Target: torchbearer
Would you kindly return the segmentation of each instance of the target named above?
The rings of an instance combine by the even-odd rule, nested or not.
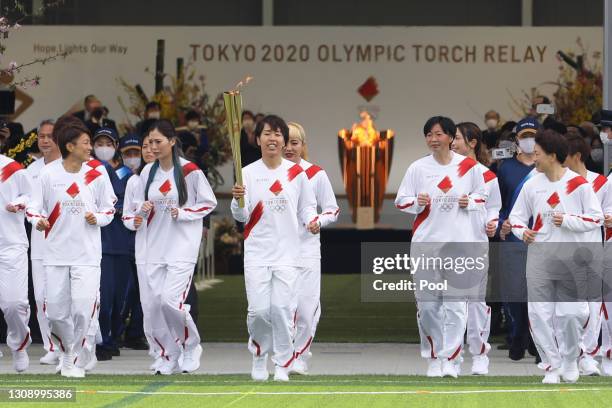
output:
[[[28,325],[30,310],[28,300],[28,241],[24,225],[24,210],[31,194],[31,179],[23,167],[17,162],[4,155],[0,155],[0,303],[0,307],[4,315],[8,329],[7,338],[7,344],[13,355],[13,367],[18,372],[24,372],[29,367],[29,360],[26,348],[31,343],[30,332]]]
[[[293,162],[283,159],[282,151],[289,138],[289,130],[285,122],[277,116],[269,115],[260,121],[255,129],[256,139],[262,151],[263,158],[243,168],[243,186],[237,183],[232,190],[234,198],[231,204],[232,215],[238,222],[246,222],[244,231],[245,245],[244,261],[245,269],[245,282],[248,304],[247,325],[250,337],[248,347],[253,355],[252,380],[263,381],[268,379],[267,363],[268,353],[273,353],[272,360],[275,365],[275,381],[288,381],[288,375],[295,357],[295,353],[291,331],[296,285],[302,263],[300,248],[300,225],[304,225],[311,234],[318,234],[321,225],[317,218],[315,195],[302,168]],[[244,200],[244,207],[240,206],[240,200]]]
[[[204,173],[193,163],[181,158],[175,129],[168,120],[158,120],[151,127],[147,138],[156,160],[143,168],[133,202],[142,203],[136,213],[142,213],[146,219],[145,272],[150,291],[150,299],[145,300],[145,307],[153,318],[150,327],[151,336],[159,348],[162,363],[155,367],[157,374],[170,375],[179,372],[193,372],[199,368],[202,351],[200,336],[194,321],[189,318],[189,306],[185,302],[195,268],[203,230],[202,219],[216,208],[217,201]],[[181,353],[183,358],[179,364]]]
[[[310,233],[304,224],[300,224],[300,236],[303,265],[301,269],[297,286],[297,303],[294,320],[295,324],[295,335],[294,344],[296,351],[296,357],[294,361],[292,371],[301,374],[306,374],[308,369],[307,362],[311,355],[310,350],[321,313],[320,297],[321,271],[320,235]],[[326,172],[320,167],[307,161],[307,152],[305,131],[301,125],[293,122],[289,122],[289,141],[284,151],[285,158],[299,165],[305,173],[309,182],[313,189],[318,205],[321,209],[318,219],[320,226],[324,227],[336,221],[339,211],[333,189]]]
[[[464,252],[461,256],[479,256],[472,251],[478,239],[474,232],[472,211],[483,212],[487,197],[483,174],[476,160],[454,152],[449,148],[456,133],[456,126],[450,118],[436,115],[427,121],[423,129],[426,142],[432,154],[418,160],[410,165],[401,183],[395,202],[396,208],[404,212],[416,215],[413,230],[411,251],[415,249],[415,243],[424,250],[433,251],[435,256],[444,258],[447,254],[436,249],[439,243],[455,243],[459,250]],[[421,356],[428,360],[427,376],[432,377],[450,376],[456,378],[459,372],[467,315],[466,300],[458,299],[445,292],[435,292],[430,295],[417,291],[417,319],[421,341]],[[432,281],[445,271],[427,271],[426,280]]]
[[[59,362],[60,352],[51,337],[50,326],[46,313],[45,296],[45,273],[43,263],[43,258],[45,241],[44,233],[33,228],[31,234],[31,250],[30,254],[32,269],[32,280],[36,305],[36,314],[43,342],[43,347],[47,353],[40,359],[40,363],[44,365],[57,365]],[[61,159],[61,154],[57,145],[52,137],[54,121],[48,120],[44,120],[38,128],[37,143],[43,157],[35,161],[28,166],[27,170],[31,177],[33,185],[36,186],[39,181],[39,175],[42,169],[54,162]]]
[[[523,186],[509,217],[512,228],[512,233],[529,245],[526,270],[530,329],[543,362],[548,363],[543,383],[559,383],[561,378],[568,382],[575,382],[579,379],[578,360],[580,353],[580,345],[589,314],[588,303],[582,299],[587,281],[586,273],[579,266],[578,262],[569,263],[583,252],[594,253],[587,248],[598,245],[591,241],[593,230],[599,230],[603,223],[603,213],[593,188],[584,177],[562,166],[568,154],[568,144],[564,137],[551,129],[536,134],[535,157],[536,167],[539,173],[530,178]],[[528,227],[530,218],[534,220],[532,227]]]
[[[469,122],[465,122],[457,124],[457,132],[452,145],[452,151],[464,155],[478,161],[478,166],[482,172],[488,198],[482,211],[471,213],[474,233],[479,241],[488,244],[488,238],[495,234],[499,217],[499,213],[502,204],[500,190],[496,175],[484,165],[488,162],[488,155],[481,131],[476,124]],[[485,273],[481,282],[481,289],[479,298],[468,301],[467,342],[473,360],[472,369],[472,374],[479,375],[484,375],[488,373],[489,360],[488,355],[491,347],[488,341],[491,322],[491,308],[486,304],[484,296],[487,288],[487,274]]]
[[[86,371],[75,363],[82,351],[93,319],[96,314],[98,293],[100,282],[101,243],[100,228],[113,220],[115,196],[110,186],[107,174],[96,169],[96,164],[88,165],[92,149],[91,138],[88,130],[79,119],[72,117],[61,117],[53,128],[53,136],[60,150],[63,160],[57,160],[46,166],[40,173],[38,187],[27,209],[28,220],[40,231],[45,231],[45,245],[43,259],[46,278],[46,308],[51,327],[51,334],[56,345],[60,348],[62,355],[60,362],[62,377],[84,377]]]
[[[596,273],[588,277],[589,283],[588,301],[589,309],[589,317],[582,341],[582,355],[579,360],[579,367],[582,375],[601,375],[596,358],[599,353],[600,347],[598,343],[600,332],[602,328],[602,317],[608,313],[602,300],[603,281],[601,273],[604,269],[602,263],[593,263],[592,268]],[[565,166],[586,179],[593,189],[602,208],[606,221],[612,220],[612,192],[609,181],[604,175],[587,170],[585,163],[590,154],[590,147],[582,136],[576,132],[570,131],[566,137],[568,144],[568,155],[565,161]],[[590,241],[601,245],[592,245],[591,250],[603,251],[601,229],[593,229]],[[609,369],[608,365],[604,365],[604,369]],[[594,258],[599,261],[600,256]],[[558,333],[561,337],[563,333]]]

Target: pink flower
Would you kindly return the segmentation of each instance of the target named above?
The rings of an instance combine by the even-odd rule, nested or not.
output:
[[[16,70],[18,66],[18,63],[14,61],[11,61],[9,64],[8,71],[11,72]]]

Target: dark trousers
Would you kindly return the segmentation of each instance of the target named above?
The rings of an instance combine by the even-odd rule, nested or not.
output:
[[[100,303],[99,324],[102,337],[102,341],[101,348],[110,349],[118,347],[118,342],[124,329],[124,322],[121,313],[126,300],[127,290],[130,278],[135,273],[135,265],[129,255],[115,255],[103,254],[101,264]]]
[[[143,314],[140,301],[139,284],[135,262],[132,258],[132,272],[130,275],[127,287],[125,299],[121,314],[123,322],[128,322],[125,328],[125,340],[134,339],[141,339],[144,337],[143,322]]]

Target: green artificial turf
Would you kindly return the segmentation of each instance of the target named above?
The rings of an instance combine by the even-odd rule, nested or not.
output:
[[[317,342],[408,342],[413,343],[418,342],[418,331],[416,323],[416,305],[412,303],[365,303],[361,301],[360,274],[346,274],[344,275],[322,275],[322,293],[321,297],[322,313],[317,332]],[[243,276],[239,275],[218,276],[223,282],[215,285],[213,288],[199,292],[199,326],[205,342],[241,342],[247,340],[246,321],[247,304]]]

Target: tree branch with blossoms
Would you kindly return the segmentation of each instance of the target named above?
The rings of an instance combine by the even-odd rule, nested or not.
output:
[[[2,58],[7,50],[4,40],[8,39],[10,33],[21,28],[20,22],[32,14],[26,14],[24,4],[16,0],[12,8],[5,7],[1,12],[5,15],[0,15],[0,81],[12,89],[19,87],[32,87],[40,84],[41,77],[38,75],[17,80],[15,78],[15,74],[20,73],[24,68],[28,68],[38,64],[43,65],[61,58],[64,59],[70,54],[66,52],[57,53],[47,57],[34,59],[24,63],[19,63],[15,61],[10,61],[8,67],[2,67]],[[57,0],[53,2],[49,2],[38,8],[37,12],[41,13],[45,10],[63,5],[66,0]],[[12,22],[7,15],[16,12],[20,15]]]

